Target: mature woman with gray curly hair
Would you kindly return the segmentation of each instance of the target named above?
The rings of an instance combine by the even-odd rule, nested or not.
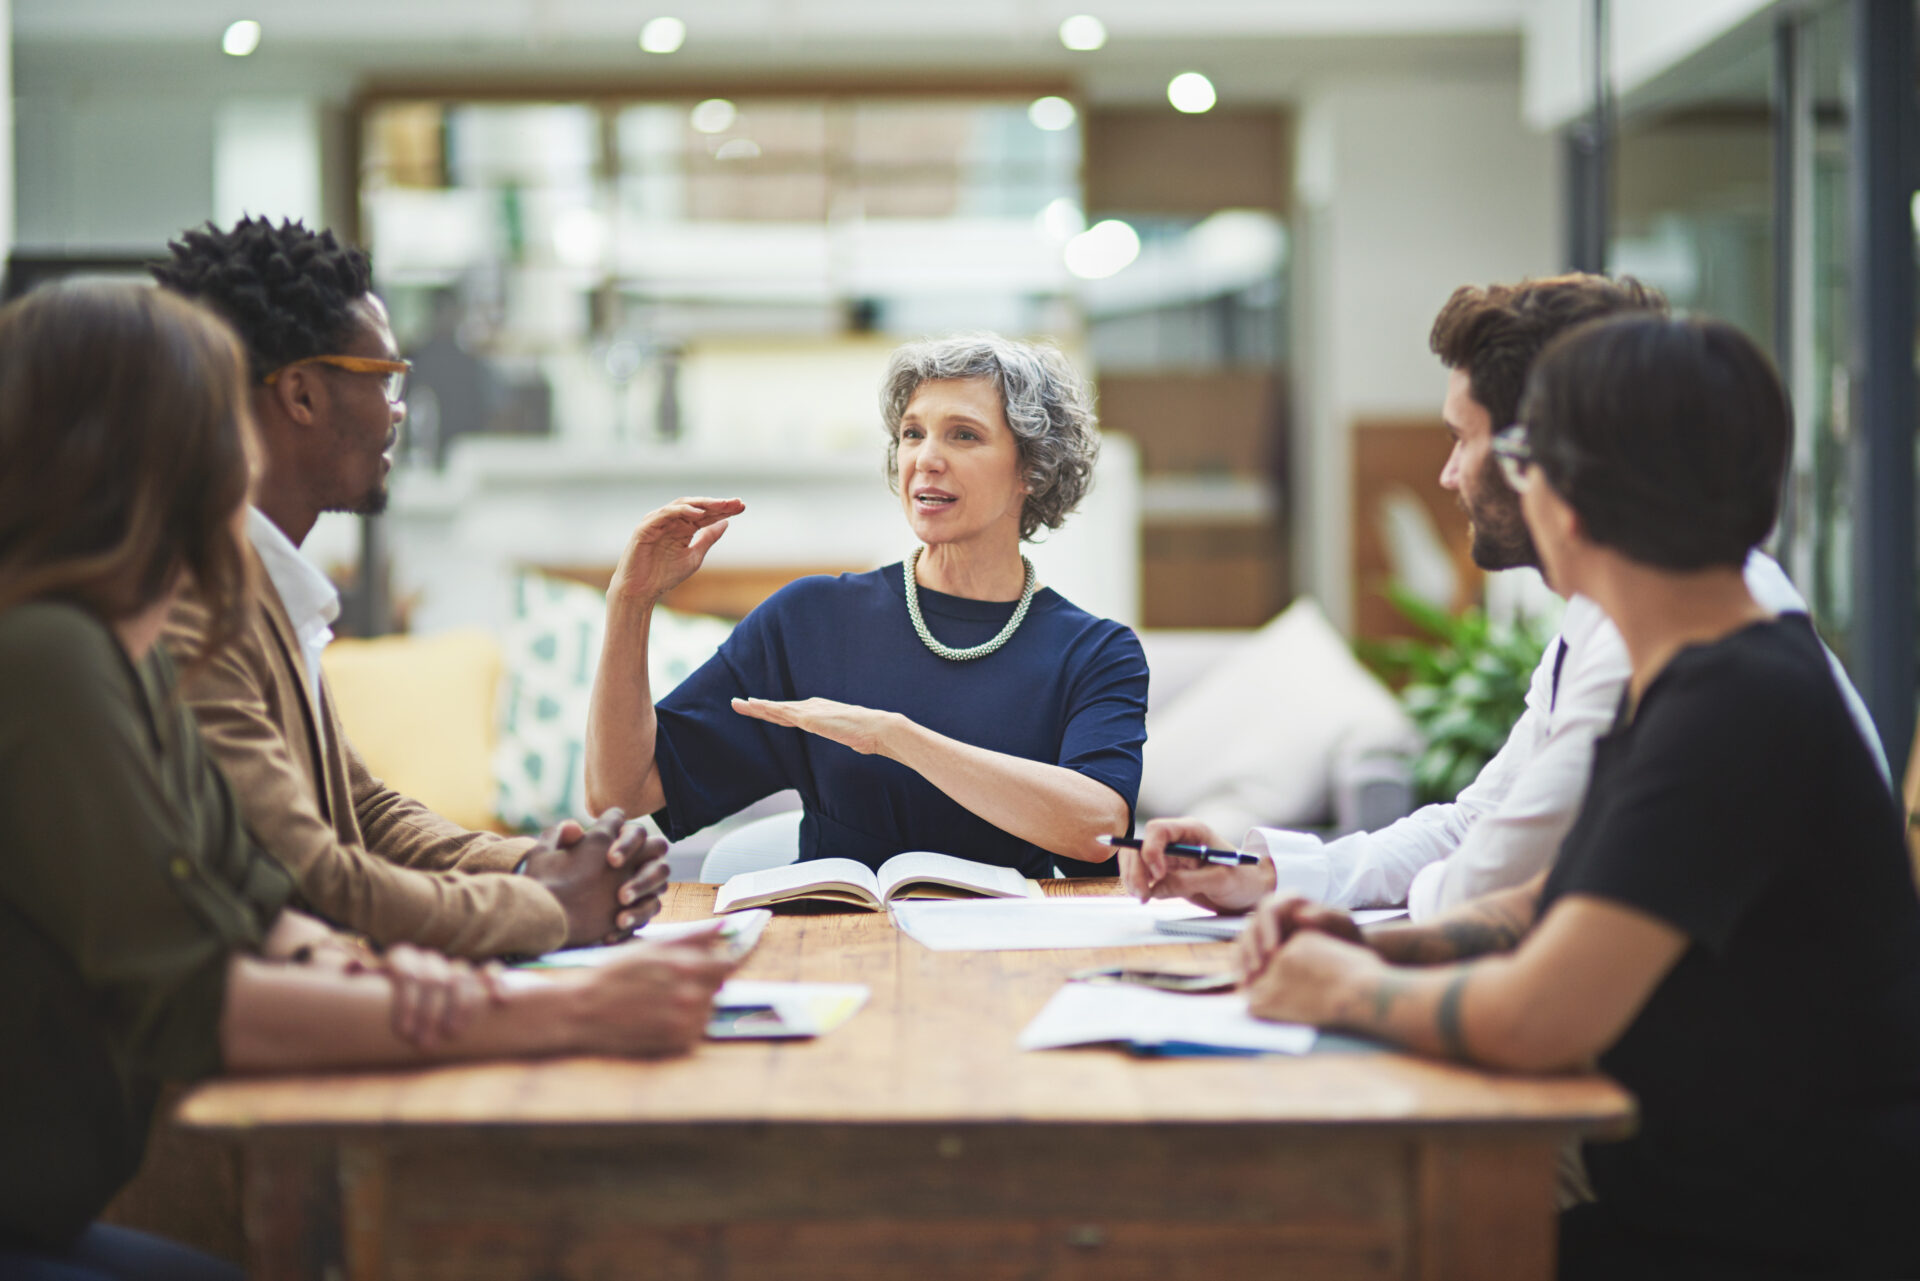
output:
[[[654,706],[647,679],[647,636],[653,605],[694,572],[743,504],[737,499],[682,499],[649,515],[630,538],[608,593],[609,621],[587,727],[586,784],[590,805],[651,813],[676,840],[779,790],[796,788],[804,798],[799,857],[850,857],[874,867],[896,853],[932,849],[1041,876],[1110,858],[1099,836],[1129,832],[1140,777],[1148,671],[1138,639],[1125,626],[1092,616],[1038,583],[1020,543],[1061,524],[1087,491],[1099,440],[1088,387],[1059,351],[986,334],[908,344],[893,354],[880,393],[890,480],[919,546],[903,561],[867,573],[799,578],[745,618],[711,660]]]

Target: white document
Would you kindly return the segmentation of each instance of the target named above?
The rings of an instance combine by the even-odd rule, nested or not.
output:
[[[1229,941],[1237,938],[1244,929],[1251,915],[1230,915],[1216,916],[1211,914],[1196,917],[1170,919],[1158,923],[1157,928],[1170,935],[1178,936],[1184,941],[1200,940]],[[1409,912],[1404,908],[1352,910],[1349,914],[1356,924],[1363,926],[1376,922],[1406,917]]]
[[[773,914],[763,909],[690,922],[652,923],[635,932],[633,942],[664,943],[716,930],[726,941],[734,957],[743,957],[752,950]],[[596,968],[611,964],[629,954],[630,942],[615,945],[573,948],[547,954],[527,963],[523,968],[546,969],[569,968]]]
[[[1130,984],[1069,983],[1063,986],[1022,1032],[1016,1044],[1027,1051],[1083,1045],[1117,1043],[1146,1050],[1176,1050],[1185,1048],[1304,1054],[1314,1046],[1318,1032],[1311,1026],[1270,1022],[1250,1016],[1243,994],[1189,995],[1165,992]]]
[[[706,1032],[708,1039],[785,1039],[817,1036],[833,1030],[863,1008],[871,992],[867,985],[739,980],[730,980],[719,988]]]
[[[925,946],[936,951],[1056,949],[1118,947],[1192,942],[1157,931],[1157,922],[1213,914],[1183,900],[1154,900],[1144,905],[1129,896],[1106,897],[1064,897],[1027,900],[897,901],[890,906],[898,928]]]

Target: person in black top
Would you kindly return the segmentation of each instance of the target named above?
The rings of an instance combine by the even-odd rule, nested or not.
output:
[[[1748,595],[1739,567],[1775,518],[1792,435],[1787,400],[1768,361],[1739,331],[1718,322],[1635,315],[1599,322],[1558,339],[1534,368],[1521,418],[1495,441],[1553,587],[1595,599],[1620,627],[1633,668],[1613,729],[1599,741],[1588,796],[1554,866],[1530,884],[1481,899],[1429,925],[1357,929],[1345,914],[1296,900],[1263,906],[1240,948],[1256,1014],[1367,1032],[1423,1052],[1534,1072],[1598,1065],[1637,1094],[1641,1125],[1628,1140],[1585,1147],[1592,1198],[1561,1215],[1561,1277],[1915,1277],[1920,1265],[1920,908],[1894,802],[1854,728],[1807,619],[1771,616]]]

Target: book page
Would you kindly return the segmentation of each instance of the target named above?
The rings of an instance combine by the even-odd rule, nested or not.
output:
[[[863,864],[851,859],[830,858],[811,860],[735,875],[724,884],[716,897],[714,911],[718,914],[775,901],[804,896],[808,891],[820,889],[851,890],[855,897],[849,900],[844,893],[829,896],[880,908],[882,900],[873,872]]]
[[[914,882],[926,882],[972,890],[990,897],[1030,898],[1039,896],[1037,888],[1016,870],[933,852],[916,851],[894,855],[881,865],[876,880],[882,899],[894,897],[897,890]]]

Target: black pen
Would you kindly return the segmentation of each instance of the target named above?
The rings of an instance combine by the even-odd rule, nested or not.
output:
[[[1259,857],[1234,851],[1181,843],[1170,843],[1164,848],[1167,854],[1196,859],[1213,864],[1232,866],[1254,865],[1261,861]],[[1144,843],[1138,838],[1101,835],[1098,839],[1101,843],[1118,848],[1140,849]]]

